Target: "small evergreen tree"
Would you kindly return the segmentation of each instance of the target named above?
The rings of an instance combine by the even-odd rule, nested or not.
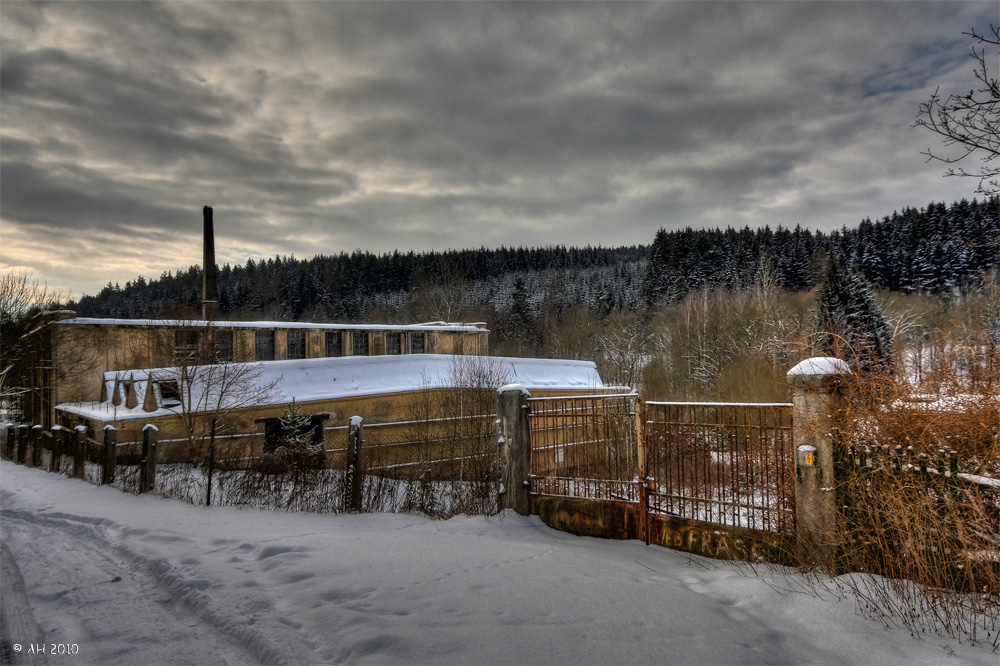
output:
[[[843,267],[835,259],[830,261],[818,295],[815,317],[815,327],[817,331],[817,345],[825,354],[843,358],[854,368],[863,372],[888,371],[892,364],[892,336],[887,320],[875,301],[873,293],[860,275]]]
[[[293,399],[291,403],[285,407],[283,415],[279,420],[283,433],[280,446],[293,451],[307,453],[315,453],[321,448],[313,443],[315,427],[309,416],[305,415]]]

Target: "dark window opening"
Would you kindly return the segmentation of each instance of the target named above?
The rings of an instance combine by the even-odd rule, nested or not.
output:
[[[386,354],[393,355],[401,354],[401,333],[391,332],[386,333]]]
[[[342,331],[327,331],[325,338],[325,355],[328,357],[339,357],[343,355],[343,335]]]
[[[288,430],[282,426],[280,418],[276,417],[255,420],[264,425],[265,432],[264,451],[272,454],[290,434]],[[324,441],[324,422],[330,417],[329,413],[320,413],[309,417],[310,422],[300,430],[300,435],[312,431],[310,442],[315,445],[322,445]]]
[[[163,407],[181,406],[181,392],[177,381],[159,381],[157,384],[159,388],[160,398],[160,406]]]
[[[303,359],[306,357],[305,348],[305,331],[300,329],[295,329],[287,331],[287,359]]]
[[[418,353],[425,353],[425,334],[422,332],[415,332],[411,334],[411,353],[417,354]]]
[[[215,357],[215,361],[219,363],[232,362],[234,358],[233,331],[229,330],[214,330],[212,335]]]
[[[256,359],[259,361],[267,361],[274,360],[275,356],[275,336],[273,331],[258,330],[255,334]]]
[[[366,331],[354,331],[353,336],[353,355],[365,356],[369,355],[369,333]]]
[[[175,364],[179,365],[188,364],[197,362],[200,337],[198,330],[190,329],[178,329],[174,331],[175,344],[174,353]]]

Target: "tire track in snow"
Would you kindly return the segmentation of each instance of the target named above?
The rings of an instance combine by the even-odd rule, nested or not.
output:
[[[3,601],[3,607],[0,613],[0,664],[37,664],[42,663],[33,652],[25,651],[15,651],[13,647],[14,643],[29,644],[38,644],[43,642],[44,636],[33,615],[20,571],[6,542],[0,542],[0,597]]]
[[[109,520],[83,517],[62,513],[48,515],[13,508],[3,510],[5,532],[22,530],[17,556],[27,557],[30,552],[43,563],[47,560],[57,568],[69,569],[62,576],[71,578],[70,582],[80,582],[80,574],[95,575],[93,567],[82,566],[84,562],[104,560],[104,573],[126,572],[133,583],[133,592],[144,597],[171,615],[175,624],[183,627],[186,635],[184,643],[189,645],[192,632],[202,639],[204,655],[198,663],[223,663],[298,664],[318,661],[306,640],[292,628],[275,620],[274,627],[248,626],[242,619],[217,608],[210,596],[199,590],[200,582],[188,581],[167,559],[146,557],[123,543],[115,542],[109,533],[121,528]],[[74,544],[83,545],[88,554],[74,553],[74,563],[67,563],[65,554],[58,557],[48,548],[32,548],[33,541],[41,543],[44,538],[68,541],[67,550],[74,550]],[[80,596],[83,585],[76,584],[48,593],[59,596]],[[135,617],[123,617],[124,626],[135,626]],[[10,493],[2,492],[4,504],[11,500]],[[274,636],[283,637],[277,644],[273,643]],[[198,621],[192,626],[190,621],[193,616]],[[115,576],[104,576],[110,583]]]

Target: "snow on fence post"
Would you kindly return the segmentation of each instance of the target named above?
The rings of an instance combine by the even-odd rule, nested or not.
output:
[[[840,400],[840,377],[851,372],[847,364],[842,360],[830,357],[813,357],[803,361],[787,372],[787,379],[793,388],[793,418],[796,449],[796,510],[798,557],[800,562],[832,566],[835,561],[837,538],[836,530],[837,508],[834,469],[834,447],[832,431],[832,421]]]
[[[498,390],[499,469],[498,509],[502,511],[509,508],[522,515],[529,515],[530,511],[529,463],[530,447],[527,400],[531,395],[524,386],[517,384],[508,384]]]
[[[75,427],[76,439],[73,460],[73,477],[80,479],[85,479],[85,467],[88,450],[87,427],[83,425],[79,425]]]
[[[140,462],[140,486],[139,490],[140,494],[144,494],[153,490],[155,485],[155,481],[157,458],[157,440],[158,430],[153,424],[146,424],[143,429],[142,452],[142,458]]]
[[[345,477],[345,509],[350,511],[361,512],[363,507],[363,484],[364,480],[363,459],[363,418],[359,416],[351,416],[349,422]]]
[[[103,445],[102,472],[101,485],[108,485],[113,483],[115,479],[117,435],[117,430],[111,425],[104,426]]]

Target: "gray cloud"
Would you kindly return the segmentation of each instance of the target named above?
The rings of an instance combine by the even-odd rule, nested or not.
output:
[[[750,2],[652,3],[313,3],[155,2],[3,3],[0,7],[0,88],[2,265],[30,267],[82,291],[198,261],[200,206],[215,205],[222,261],[244,262],[247,255],[334,253],[359,247],[376,251],[529,244],[609,244],[649,242],[659,226],[778,224],[831,228],[906,206],[969,196],[971,183],[945,178],[919,155],[934,140],[909,128],[918,106],[937,85],[957,91],[970,86],[969,41],[960,32],[995,20],[995,2]],[[74,272],[50,241],[55,235],[68,247],[86,248]]]

